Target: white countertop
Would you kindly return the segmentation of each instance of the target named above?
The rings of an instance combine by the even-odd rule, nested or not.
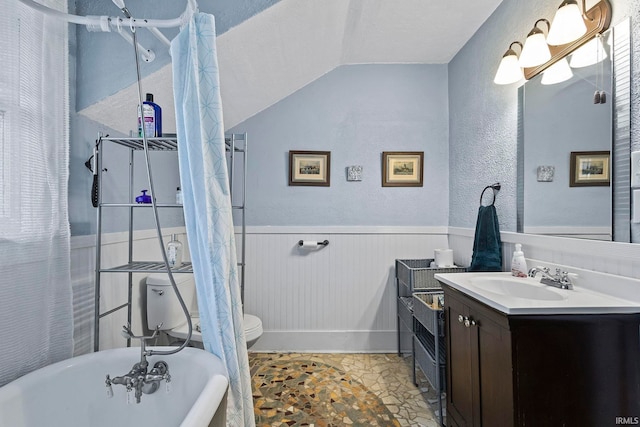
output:
[[[552,314],[593,314],[616,313],[640,313],[640,302],[610,295],[584,287],[576,285],[570,290],[565,290],[539,283],[539,279],[513,277],[511,273],[497,272],[469,272],[465,273],[452,273],[436,274],[435,278],[455,289],[501,312],[511,315]]]

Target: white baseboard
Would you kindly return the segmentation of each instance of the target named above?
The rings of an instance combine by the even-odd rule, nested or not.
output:
[[[251,347],[250,352],[280,352],[321,353],[397,353],[397,330],[390,331],[265,331],[258,341]]]

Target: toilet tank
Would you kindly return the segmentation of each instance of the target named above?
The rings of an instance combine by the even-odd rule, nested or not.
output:
[[[158,325],[162,323],[161,330],[170,330],[183,324],[187,321],[178,299],[171,285],[168,274],[162,273],[149,275],[146,280],[147,294],[147,324],[149,329],[153,330]],[[192,274],[181,273],[172,274],[188,310],[192,307],[194,300],[195,292],[195,288]]]

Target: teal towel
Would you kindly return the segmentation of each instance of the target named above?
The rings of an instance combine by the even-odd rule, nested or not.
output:
[[[467,271],[502,271],[502,248],[497,213],[494,205],[488,206],[480,206],[476,226],[471,265]]]

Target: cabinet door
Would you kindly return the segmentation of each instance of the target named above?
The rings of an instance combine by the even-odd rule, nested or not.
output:
[[[471,299],[455,294],[450,294],[445,291],[447,335],[447,373],[448,377],[447,400],[447,413],[451,425],[463,427],[508,427],[514,425],[513,397],[513,377],[510,333],[506,317]]]
[[[477,382],[477,364],[472,361],[474,357],[472,349],[471,329],[466,327],[463,319],[468,317],[468,308],[458,300],[446,294],[445,299],[446,308],[447,342],[447,416],[454,425],[465,427],[473,425],[473,411],[474,393],[474,386]],[[476,372],[472,372],[475,367]]]
[[[514,396],[510,330],[500,324],[507,318],[498,318],[480,308],[476,309],[471,308],[469,318],[473,320],[470,330],[471,336],[475,341],[472,346],[477,348],[477,358],[479,377],[479,402],[475,407],[473,425],[488,427],[494,426],[507,427],[514,425],[514,410],[513,406]]]

